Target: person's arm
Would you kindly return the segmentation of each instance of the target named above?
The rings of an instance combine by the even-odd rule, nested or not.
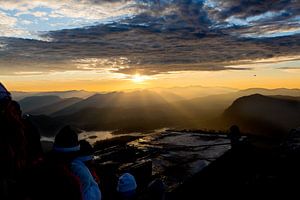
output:
[[[84,200],[100,200],[101,198],[101,193],[97,183],[95,181],[89,170],[85,165],[85,164],[80,161],[75,160],[75,161],[72,162],[72,164],[71,168],[74,175],[78,177],[80,181],[83,195],[84,196]]]

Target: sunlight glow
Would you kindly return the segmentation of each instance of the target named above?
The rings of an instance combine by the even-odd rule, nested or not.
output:
[[[141,83],[145,81],[147,79],[145,77],[140,75],[141,74],[136,73],[138,74],[133,75],[131,79],[134,83]]]

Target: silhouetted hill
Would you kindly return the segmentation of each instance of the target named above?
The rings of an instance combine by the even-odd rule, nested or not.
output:
[[[269,133],[272,127],[272,133],[280,132],[296,124],[294,119],[289,119],[295,116],[294,110],[287,106],[281,106],[285,102],[298,102],[300,97],[283,95],[280,93],[288,93],[288,89],[269,90],[265,89],[249,89],[231,93],[215,95],[191,99],[187,99],[169,92],[164,93],[150,90],[143,90],[128,92],[114,92],[102,94],[96,94],[80,101],[75,100],[71,101],[69,105],[62,100],[31,111],[35,114],[50,114],[51,118],[62,123],[71,124],[83,129],[92,130],[112,130],[123,129],[129,131],[142,130],[146,130],[165,127],[172,128],[190,128],[227,129],[231,124],[237,123],[243,127],[246,131]],[[275,115],[275,112],[283,113],[286,118],[269,118],[267,114]],[[265,97],[261,95],[252,95],[252,93],[259,90],[272,95]],[[248,93],[250,93],[250,97],[240,97]],[[298,90],[292,90],[296,96]],[[278,106],[283,110],[276,110]],[[255,106],[259,104],[262,108]],[[244,107],[250,109],[245,111]],[[291,122],[286,122],[288,118]],[[255,111],[256,107],[260,110]],[[261,99],[267,98],[267,101]],[[268,108],[272,110],[263,110]],[[277,92],[280,94],[273,95]]]
[[[269,97],[271,97],[281,99],[289,100],[293,100],[300,101],[300,96],[297,97],[293,96],[289,96],[277,95],[273,95]]]
[[[224,111],[223,118],[227,124],[235,124],[239,125],[242,129],[247,131],[267,135],[272,134],[272,136],[280,136],[280,134],[287,133],[290,129],[300,126],[300,102],[297,98],[282,96],[284,97],[276,96],[275,97],[269,96],[265,96],[258,94],[247,96],[239,98],[233,102],[233,104],[227,109]]]
[[[248,88],[250,89],[240,90],[239,93],[243,95],[243,96],[253,94],[260,94],[269,96],[272,95],[292,96],[300,96],[300,89],[296,89],[278,88],[274,89],[256,88]]]
[[[202,112],[195,110],[191,110],[185,109],[185,112],[182,112],[182,110],[167,104],[158,104],[154,106],[139,107],[127,108],[114,107],[106,108],[84,108],[77,112],[70,114],[71,115],[60,116],[53,118],[57,121],[61,121],[67,124],[71,124],[79,128],[87,130],[116,130],[137,131],[150,130],[167,127],[181,128],[194,127],[201,124],[199,121]]]
[[[95,92],[90,92],[82,90],[71,90],[67,91],[59,91],[41,92],[28,92],[12,91],[13,100],[14,99],[18,101],[27,97],[34,96],[57,96],[61,98],[74,98],[72,97],[81,98],[86,98],[95,94]]]
[[[55,136],[58,131],[65,125],[64,122],[58,120],[45,115],[30,115],[29,119],[38,129],[41,135],[43,136],[47,136],[51,137]]]
[[[65,108],[81,101],[83,100],[80,98],[73,97],[73,98],[62,99],[62,100],[49,105],[44,106],[31,111],[30,110],[30,114],[35,115],[50,115],[55,112],[56,112]]]
[[[19,105],[20,104],[22,109],[24,113],[27,113],[33,110],[46,106],[51,104],[56,103],[62,100],[60,97],[56,96],[33,96],[31,97],[27,97],[19,101]]]
[[[172,93],[176,95],[180,96],[186,99],[190,99],[208,96],[210,95],[225,94],[239,91],[237,89],[222,87],[206,87],[198,85],[196,85],[192,86],[175,87],[169,88],[155,88],[150,90],[153,91],[163,94],[167,92]]]
[[[247,96],[255,94],[259,94],[269,96],[277,97],[281,99],[293,99],[295,100],[300,99],[300,89],[287,89],[283,88],[275,89],[253,88],[249,88],[251,89],[242,90],[235,92],[228,93],[224,94],[211,95],[203,97],[192,99],[188,101],[192,104],[201,104],[205,110],[209,110],[220,114],[226,109],[237,99],[244,96]]]
[[[124,108],[139,107],[148,106],[156,104],[166,104],[168,103],[163,97],[158,94],[154,92],[146,91],[145,91],[123,92],[115,92],[103,94],[96,94],[88,98],[70,106],[55,113],[53,113],[53,116],[68,115],[79,111],[83,109],[91,107],[98,108]]]

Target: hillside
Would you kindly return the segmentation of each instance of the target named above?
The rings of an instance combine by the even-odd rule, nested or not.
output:
[[[57,96],[61,98],[74,98],[72,97],[81,98],[86,98],[95,94],[95,92],[90,92],[83,90],[69,90],[67,91],[58,91],[40,92],[29,92],[13,91],[11,92],[13,99],[17,100],[18,101],[27,97],[34,96]]]
[[[125,93],[126,92],[113,92],[105,94],[96,94],[86,99],[66,108],[59,111],[53,114],[52,116],[56,116],[67,115],[77,112],[83,109],[92,107],[95,108],[126,108],[141,107],[148,106],[156,104],[167,104],[168,102],[160,95],[154,92],[146,91],[137,91]]]
[[[24,113],[29,113],[34,110],[48,105],[56,103],[62,100],[63,99],[57,96],[52,96],[48,95],[46,96],[36,96],[26,97],[23,99],[19,101],[20,106]]]
[[[81,101],[83,100],[80,98],[72,97],[74,98],[69,98],[63,99],[59,101],[52,104],[41,107],[38,108],[30,111],[30,114],[35,115],[51,115],[51,114],[63,109]]]
[[[261,134],[267,134],[280,135],[287,132],[291,129],[300,126],[300,101],[296,98],[288,98],[285,96],[280,98],[280,96],[272,97],[274,96],[265,96],[258,94],[247,96],[239,98],[233,102],[233,103],[229,108],[224,111],[223,117],[224,121],[228,124],[237,124],[243,129],[250,132],[255,132]]]
[[[83,129],[90,130],[122,130],[133,131],[150,130],[167,127],[181,128],[196,127],[201,125],[201,119],[203,119],[203,112],[198,108],[192,107],[178,108],[173,106],[169,104],[158,104],[154,106],[135,107],[127,108],[116,107],[104,108],[84,108],[77,112],[73,113],[69,115],[54,117],[54,119],[58,121],[62,121],[67,124],[71,124]]]
[[[47,119],[51,119],[62,124],[72,124],[82,129],[91,130],[118,130],[120,129],[130,131],[145,130],[168,127],[169,128],[186,128],[191,129],[195,128],[222,129],[226,129],[233,124],[238,124],[245,130],[249,132],[256,132],[262,134],[269,132],[276,133],[286,132],[289,128],[297,126],[297,107],[286,106],[287,102],[299,102],[300,98],[296,96],[285,96],[281,94],[290,91],[285,89],[276,90],[258,89],[250,89],[237,92],[208,96],[199,98],[187,99],[171,93],[161,93],[147,90],[143,90],[128,92],[114,92],[102,94],[96,94],[85,99],[61,99],[60,101],[32,110],[30,113],[36,115],[45,114],[52,117]],[[263,91],[273,96],[252,95],[256,91]],[[241,95],[250,93],[250,96],[241,97]],[[276,113],[281,113],[276,119]],[[48,124],[43,121],[43,126]],[[295,89],[290,92],[297,92]],[[275,95],[275,92],[282,92]]]

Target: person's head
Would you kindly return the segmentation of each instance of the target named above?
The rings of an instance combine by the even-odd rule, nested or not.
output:
[[[230,128],[230,132],[236,134],[240,134],[240,130],[238,126],[236,125],[232,125]]]
[[[79,141],[80,147],[79,155],[77,159],[78,159],[86,163],[87,164],[92,162],[93,160],[94,149],[93,148],[89,142],[85,140],[81,140]]]
[[[80,149],[80,147],[78,139],[78,135],[75,129],[68,125],[62,128],[55,137],[55,139],[53,147],[53,151],[56,153],[67,156],[68,157],[73,157],[77,156]]]
[[[229,129],[229,133],[228,135],[230,139],[239,139],[241,136],[240,130],[238,126],[236,125],[232,125]]]
[[[126,199],[130,199],[134,197],[135,197],[137,186],[136,180],[135,180],[134,176],[129,173],[123,173],[119,178],[117,188],[117,192],[119,193],[120,197]]]

